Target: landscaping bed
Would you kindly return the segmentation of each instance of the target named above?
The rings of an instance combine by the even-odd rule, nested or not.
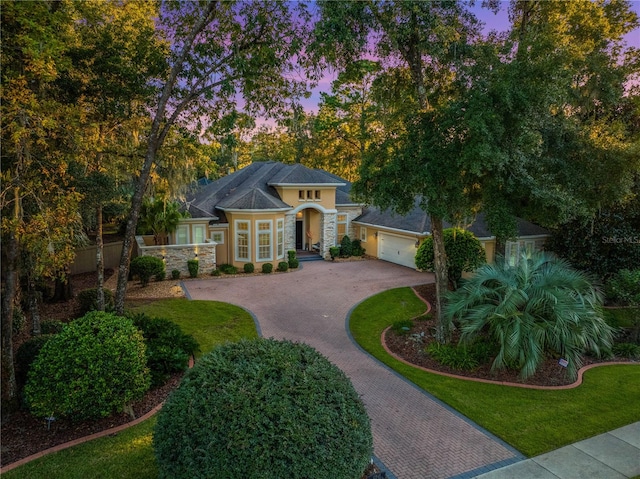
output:
[[[539,386],[561,386],[568,385],[574,382],[568,375],[566,369],[559,365],[558,360],[561,358],[549,358],[541,366],[536,373],[525,381],[520,379],[518,371],[505,369],[491,372],[491,363],[483,364],[471,370],[461,370],[448,367],[435,360],[424,351],[434,341],[435,321],[431,319],[416,319],[410,329],[399,334],[390,329],[386,332],[385,339],[386,345],[392,353],[414,365],[440,372],[465,377],[502,382],[508,382]],[[435,284],[426,284],[414,288],[419,295],[431,305],[435,305]],[[605,360],[587,356],[583,358],[583,366],[613,360],[610,358]],[[454,330],[453,344],[457,343],[459,332]],[[616,361],[631,361],[625,358],[615,358]]]

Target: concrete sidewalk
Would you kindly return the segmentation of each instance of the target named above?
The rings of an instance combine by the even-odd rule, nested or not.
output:
[[[625,479],[640,476],[640,422],[635,423],[579,442],[521,462],[477,476],[478,479],[597,479]]]

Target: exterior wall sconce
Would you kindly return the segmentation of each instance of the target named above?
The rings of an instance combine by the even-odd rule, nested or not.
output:
[[[198,256],[197,252],[196,254],[195,252],[195,258],[199,257]]]
[[[420,244],[420,242],[418,239],[415,243],[415,248],[419,248]]]
[[[378,232],[375,232],[374,235],[375,238],[379,237],[378,236]]]

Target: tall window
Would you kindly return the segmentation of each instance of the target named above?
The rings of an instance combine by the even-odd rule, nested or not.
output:
[[[277,219],[277,258],[279,259],[284,257],[284,219]]]
[[[175,235],[176,233],[176,244],[180,245],[183,244],[189,244],[189,226],[187,225],[179,225],[176,230]]]
[[[340,244],[343,238],[347,233],[347,226],[348,218],[347,214],[337,214],[337,244]]]
[[[236,220],[235,225],[235,259],[238,261],[250,261],[250,225],[249,221],[240,220]]]
[[[256,221],[257,229],[257,261],[270,261],[273,259],[272,254],[272,221],[270,220]]]
[[[205,226],[203,225],[193,225],[193,235],[194,239],[193,243],[199,244],[200,243],[204,243],[205,241]]]
[[[360,229],[360,241],[362,242],[366,242],[367,240],[367,228],[361,226]]]

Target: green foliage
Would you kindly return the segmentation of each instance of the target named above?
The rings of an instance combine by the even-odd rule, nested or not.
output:
[[[26,341],[17,349],[15,357],[16,367],[16,379],[19,387],[23,386],[26,382],[28,373],[33,362],[44,345],[52,336],[48,334],[44,334],[30,338]]]
[[[352,256],[360,257],[364,255],[365,254],[365,250],[362,246],[360,239],[356,239],[352,241]]]
[[[618,343],[613,346],[612,351],[616,356],[634,359],[640,359],[640,345],[632,343]]]
[[[177,280],[179,279],[181,274],[180,271],[180,270],[175,269],[171,271],[171,276],[172,280]]]
[[[250,274],[254,272],[255,271],[255,267],[253,263],[245,263],[243,267],[244,272],[248,274]]]
[[[640,306],[640,269],[633,270],[623,269],[610,278],[607,282],[605,291],[608,299],[614,303],[621,305],[636,306]]]
[[[433,341],[424,351],[441,364],[456,370],[472,370],[489,361],[491,354],[493,348],[486,342],[477,342],[467,345],[463,345],[441,344]]]
[[[632,207],[631,203],[640,203],[637,199],[640,193],[636,193],[634,201],[627,205],[602,210],[587,220],[574,220],[565,223],[552,230],[552,236],[547,241],[545,247],[566,259],[576,268],[598,276],[605,282],[607,278],[615,275],[619,271],[640,263],[640,207]],[[640,189],[640,185],[635,188]]]
[[[222,274],[220,269],[213,269],[211,272],[211,276],[218,277]]]
[[[149,389],[150,379],[146,365],[145,346],[142,335],[135,327],[130,319],[103,312],[91,312],[69,324],[60,334],[54,336],[44,344],[31,367],[25,389],[25,398],[30,411],[37,417],[49,416],[82,419],[105,417],[122,410],[132,401],[141,397]]]
[[[299,266],[299,260],[296,258],[292,258],[294,259],[290,259],[288,263],[289,268],[294,269],[298,268]]]
[[[493,370],[515,365],[524,379],[533,375],[549,352],[569,360],[568,373],[575,378],[582,363],[582,355],[587,352],[599,353],[611,347],[614,330],[602,319],[602,296],[585,274],[575,270],[565,261],[542,253],[530,256],[523,255],[515,268],[502,260],[493,265],[486,265],[477,270],[475,275],[457,291],[450,294],[445,309],[445,316],[449,321],[458,320],[462,331],[461,340],[466,343],[488,332],[490,341],[499,344],[499,351],[492,365]]]
[[[238,271],[236,267],[230,264],[222,264],[218,265],[218,270],[219,270],[224,274],[228,274],[232,275],[233,274],[237,274]]]
[[[285,272],[288,271],[289,266],[288,262],[279,262],[277,267],[277,271],[281,272]]]
[[[262,273],[268,274],[272,272],[273,270],[273,264],[269,263],[264,263],[262,266],[261,271],[262,269]]]
[[[334,259],[340,255],[340,247],[336,246],[329,248],[329,252],[332,259]]]
[[[92,288],[83,290],[78,293],[78,299],[80,311],[80,315],[83,315],[90,311],[97,310],[97,288]],[[106,310],[112,310],[114,306],[114,297],[111,290],[103,288],[104,300]]]
[[[287,253],[289,262],[296,258],[296,251],[294,250],[288,250]]]
[[[480,242],[471,232],[457,228],[450,228],[443,231],[445,250],[447,257],[447,265],[449,278],[456,287],[460,280],[463,272],[472,272],[482,265],[486,263],[486,254]],[[435,265],[434,260],[433,239],[430,235],[422,243],[418,249],[415,260],[417,268],[422,270],[433,271]]]
[[[130,316],[133,323],[142,333],[146,346],[147,365],[151,374],[151,386],[155,387],[163,384],[171,373],[183,371],[187,368],[190,357],[199,350],[199,346],[193,336],[183,333],[178,325],[167,319],[150,317],[143,313],[137,313]]]
[[[40,330],[41,334],[45,335],[50,334],[56,334],[61,333],[66,323],[58,320],[44,320],[40,322]]]
[[[137,234],[153,234],[155,245],[166,243],[166,236],[176,230],[180,220],[186,216],[180,210],[180,204],[172,201],[165,201],[153,199],[145,199],[142,205]]]
[[[350,257],[352,254],[352,243],[348,235],[344,235],[341,241],[340,248],[340,256],[344,258]]]
[[[178,389],[172,394],[159,414],[154,436],[154,448],[162,478],[222,477],[227,478],[296,478],[323,477],[359,479],[370,459],[372,451],[372,438],[369,421],[362,402],[347,377],[324,357],[307,345],[269,339],[257,339],[225,344],[199,360],[186,375]]]
[[[396,334],[400,335],[404,335],[408,334],[409,330],[414,326],[413,320],[407,319],[405,320],[396,321],[392,324],[391,328]]]
[[[140,256],[132,259],[130,266],[130,271],[133,276],[139,277],[143,287],[148,285],[151,278],[155,277],[157,281],[164,277],[165,271],[165,263],[159,258],[148,256]]]
[[[199,265],[199,261],[196,259],[192,259],[187,261],[187,263],[189,274],[191,278],[196,278],[198,275]]]

